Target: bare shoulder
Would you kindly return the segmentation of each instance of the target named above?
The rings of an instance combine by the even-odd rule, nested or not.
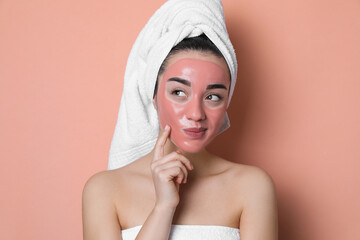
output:
[[[84,187],[82,197],[82,207],[83,229],[84,239],[120,239],[120,225],[119,225],[117,213],[114,202],[114,191],[117,187],[117,175],[115,171],[102,171],[91,176],[87,181]]]
[[[85,184],[83,191],[83,206],[90,205],[96,205],[100,207],[102,204],[105,208],[105,204],[109,209],[110,208],[116,212],[118,212],[121,207],[124,203],[128,202],[129,198],[129,193],[133,189],[137,187],[140,183],[143,184],[142,178],[143,180],[142,174],[137,171],[137,167],[132,164],[128,165],[117,169],[102,171],[95,174],[90,177]]]
[[[230,182],[232,183],[228,185],[231,191],[236,193],[236,195],[245,207],[246,202],[252,202],[259,201],[266,198],[269,199],[275,199],[275,191],[276,191],[274,182],[271,176],[264,170],[256,166],[247,165],[226,160],[227,159],[222,159],[223,167],[224,171],[222,171],[226,181]]]
[[[89,195],[93,196],[95,198],[105,197],[109,197],[109,195],[112,191],[115,186],[117,181],[116,180],[117,177],[114,171],[102,171],[97,173],[96,173],[89,178],[85,184],[83,191],[83,197],[85,197]]]
[[[237,163],[233,163],[232,170],[232,174],[235,179],[237,187],[239,187],[239,190],[248,192],[249,193],[255,193],[255,192],[267,194],[274,194],[275,190],[275,185],[273,180],[269,174],[264,170],[258,167],[242,164]]]
[[[276,189],[275,184],[271,176],[264,170],[258,167],[232,162],[231,161],[229,169],[230,169],[228,176],[231,183],[231,191],[236,192],[237,200],[241,205],[243,209],[250,206],[255,204],[271,203],[276,204]]]
[[[87,181],[83,189],[82,197],[83,217],[90,216],[96,214],[102,214],[106,213],[110,215],[117,213],[114,208],[114,193],[117,186],[116,176],[113,171],[101,171],[91,176]]]
[[[242,231],[242,237],[248,239],[269,239],[273,240],[278,239],[277,234],[277,212],[276,191],[274,182],[270,175],[265,171],[258,167],[240,164],[235,164],[233,168],[235,183],[233,188],[237,192],[239,203],[242,207],[241,219],[239,227]]]
[[[99,204],[103,202],[106,204],[114,204],[115,199],[121,192],[126,184],[127,175],[128,175],[125,167],[119,169],[102,171],[94,174],[87,181],[83,189],[83,201],[93,201]]]

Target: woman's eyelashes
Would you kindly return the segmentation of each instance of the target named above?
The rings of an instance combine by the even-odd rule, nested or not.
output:
[[[225,97],[218,93],[207,93],[205,94],[204,95],[204,100],[207,101],[211,102],[213,104],[219,103],[223,101]],[[185,100],[190,96],[186,90],[175,88],[176,89],[171,89],[170,92],[171,96],[175,98],[175,99],[184,100]]]
[[[216,94],[210,94],[206,96],[206,100],[215,101],[213,102],[218,102],[222,100],[224,98],[220,95]]]
[[[173,95],[179,97],[185,97],[186,95],[185,91],[178,89],[173,90],[171,91],[171,95]]]

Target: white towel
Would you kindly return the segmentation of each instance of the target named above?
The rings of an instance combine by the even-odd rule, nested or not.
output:
[[[223,55],[229,67],[231,75],[231,83],[229,95],[229,104],[235,85],[237,73],[237,63],[235,53],[227,32],[221,0],[169,0],[156,11],[142,30],[136,40],[130,53],[125,71],[123,92],[120,104],[117,123],[111,144],[109,155],[108,169],[114,169],[119,168],[128,164],[151,152],[156,142],[159,131],[159,123],[157,113],[153,105],[152,100],[155,85],[159,68],[173,46],[177,44],[185,38],[198,36],[203,33],[216,45]],[[228,116],[226,115],[220,133],[230,126]]]

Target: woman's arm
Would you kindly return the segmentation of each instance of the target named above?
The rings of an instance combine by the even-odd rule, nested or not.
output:
[[[151,165],[152,176],[156,194],[156,203],[151,213],[145,222],[135,240],[168,240],[171,228],[173,217],[177,206],[180,200],[179,192],[180,184],[187,181],[188,170],[192,170],[193,168],[189,160],[184,156],[178,152],[173,152],[164,156],[164,147],[170,132],[170,127],[166,126],[164,131],[160,134],[154,149],[154,156]]]
[[[269,175],[264,171],[256,167],[250,167],[249,171],[246,176],[241,187],[246,191],[241,191],[244,195],[244,205],[240,221],[240,225],[239,227],[241,236],[241,240],[278,240],[278,230],[277,207],[275,189],[274,183]]]
[[[83,190],[82,207],[83,229],[83,240],[121,240],[121,228],[118,221],[116,209],[113,200],[112,191],[110,188],[112,180],[104,172],[100,172],[91,177],[87,182]],[[160,240],[165,239],[167,240],[170,232],[172,221],[176,208],[170,206],[157,204],[153,209],[143,225],[136,239],[145,239],[149,240],[153,239]]]
[[[149,240],[168,240],[171,228],[172,220],[177,206],[180,200],[179,193],[180,184],[186,182],[188,171],[193,169],[189,160],[184,156],[177,152],[173,152],[164,156],[164,146],[170,133],[170,129],[168,126],[159,137],[155,147],[154,157],[151,163],[151,169],[156,195],[156,200],[154,208],[142,226],[136,238],[138,240],[144,239]],[[121,228],[118,220],[116,208],[114,202],[115,198],[113,195],[113,184],[117,179],[113,179],[106,171],[94,175],[89,179],[84,188],[83,193],[83,230],[84,240],[117,240],[121,239]]]
[[[112,179],[104,172],[100,172],[91,177],[87,182],[83,190],[82,203],[83,232],[83,240],[98,240],[102,239],[111,240],[121,240],[121,232],[120,225],[118,221],[117,214],[113,199],[111,188],[112,184],[111,183]]]
[[[168,240],[170,232],[172,220],[174,215],[175,211],[176,208],[172,208],[157,206],[155,206],[145,222],[142,227],[136,238],[136,240],[144,239],[149,240]]]

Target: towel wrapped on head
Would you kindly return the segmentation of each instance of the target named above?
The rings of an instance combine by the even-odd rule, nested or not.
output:
[[[222,4],[220,0],[168,0],[165,4],[160,7],[150,19],[138,36],[133,46],[128,59],[124,79],[124,86],[115,130],[111,144],[109,156],[108,169],[114,169],[122,167],[132,162],[149,153],[154,148],[159,132],[159,122],[156,110],[153,105],[152,99],[159,69],[162,63],[165,59],[172,48],[184,39],[198,36],[204,33],[216,46],[221,52],[229,67],[231,78],[231,83],[229,93],[229,104],[235,87],[237,72],[237,63],[234,49],[229,38],[226,28]],[[227,129],[230,125],[227,113],[219,133]]]

